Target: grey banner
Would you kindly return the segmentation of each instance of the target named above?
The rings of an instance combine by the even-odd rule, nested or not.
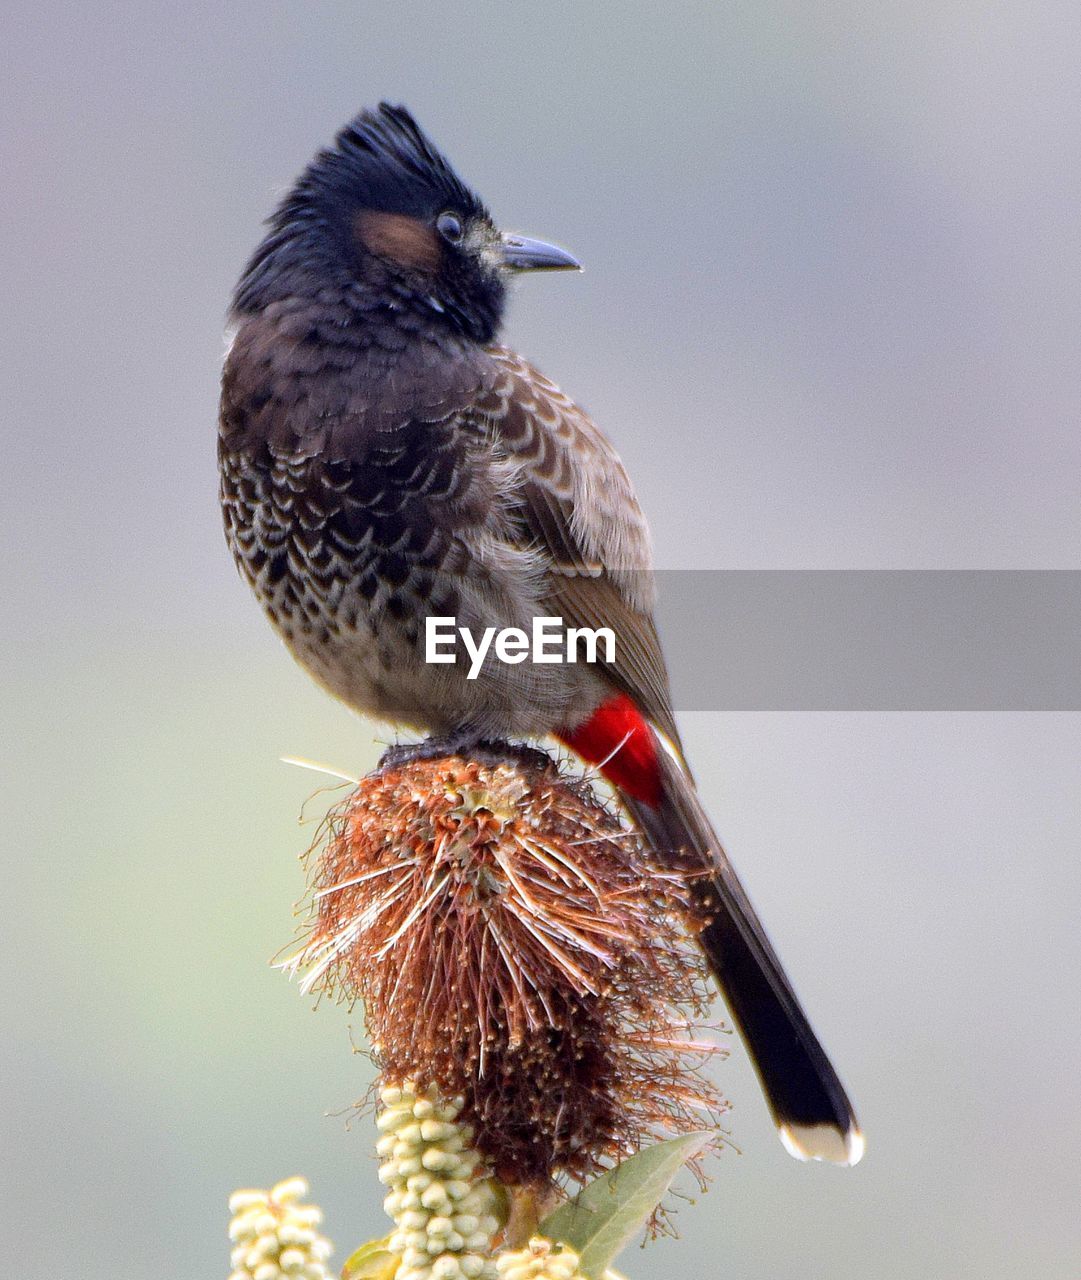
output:
[[[1081,572],[1071,571],[666,571],[657,573],[657,615],[677,710],[1081,710]]]

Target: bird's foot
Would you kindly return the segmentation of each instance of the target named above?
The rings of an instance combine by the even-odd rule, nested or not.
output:
[[[551,767],[554,762],[546,752],[529,745],[482,737],[476,730],[462,729],[448,734],[433,735],[417,743],[403,743],[390,747],[381,757],[378,767],[381,771],[400,768],[408,764],[456,756],[489,764],[501,763],[512,760],[533,768]]]
[[[415,762],[426,761],[457,755],[467,755],[481,743],[481,737],[475,730],[461,729],[447,734],[433,735],[416,743],[402,743],[388,748],[379,761],[380,770],[396,769]]]

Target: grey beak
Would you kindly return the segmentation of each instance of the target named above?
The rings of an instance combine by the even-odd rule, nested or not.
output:
[[[516,235],[504,234],[502,240],[504,263],[509,270],[517,272],[540,270],[581,270],[580,263],[571,255],[564,250],[546,242]]]

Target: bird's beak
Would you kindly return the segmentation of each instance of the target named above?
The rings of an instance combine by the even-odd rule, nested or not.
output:
[[[516,235],[504,234],[501,238],[504,265],[512,272],[522,272],[538,270],[581,270],[580,263],[566,251],[549,243]]]

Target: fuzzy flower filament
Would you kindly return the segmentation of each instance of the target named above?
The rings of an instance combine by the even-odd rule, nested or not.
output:
[[[312,914],[306,940],[287,966],[307,971],[303,987],[364,1002],[366,1022],[383,1079],[435,1086],[441,1098],[461,1098],[461,1117],[492,1172],[507,1186],[544,1188],[562,1174],[581,1182],[651,1142],[710,1124],[725,1105],[696,1066],[713,1050],[693,1035],[708,998],[701,961],[685,932],[686,878],[677,868],[664,867],[588,786],[538,751],[488,743],[474,758],[451,756],[393,763],[369,776],[331,814],[311,872]]]

